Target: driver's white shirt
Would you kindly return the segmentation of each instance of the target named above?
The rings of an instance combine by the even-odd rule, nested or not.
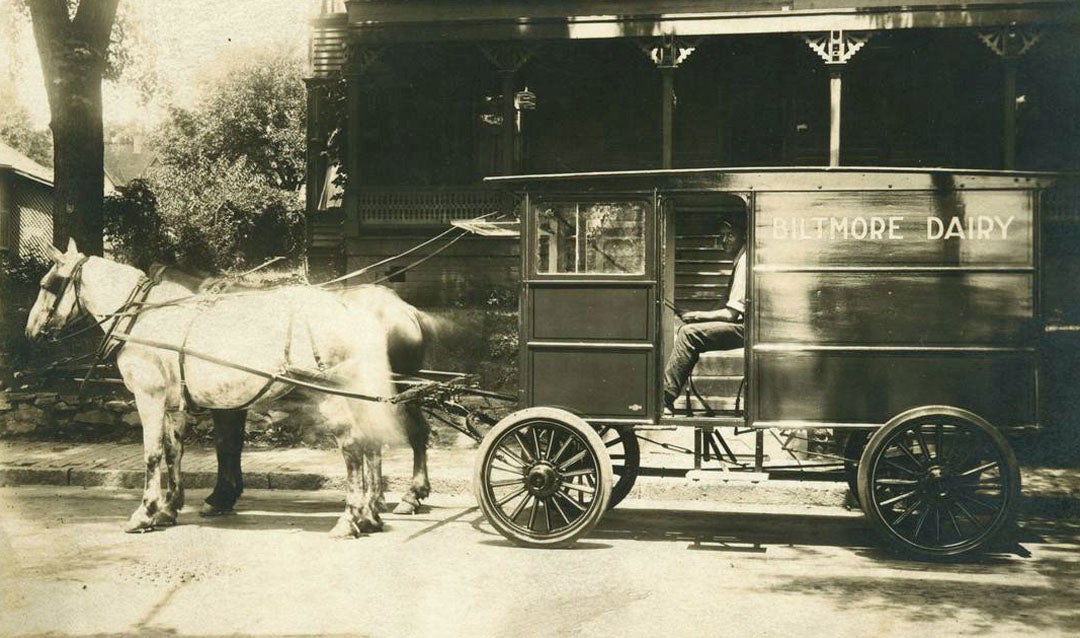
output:
[[[726,306],[742,314],[745,313],[746,280],[745,271],[745,260],[746,250],[741,250],[734,265],[733,272],[729,294]]]

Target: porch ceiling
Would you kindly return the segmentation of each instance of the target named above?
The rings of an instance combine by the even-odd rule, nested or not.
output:
[[[355,42],[370,43],[478,40],[597,39],[631,37],[684,36],[819,32],[837,29],[857,31],[922,28],[996,27],[1012,23],[1034,25],[1080,25],[1080,4],[1075,0],[979,0],[972,2],[943,2],[939,0],[908,0],[901,5],[894,0],[765,0],[752,2],[745,0],[579,0],[505,0],[496,2],[476,0],[410,0],[406,2],[348,2],[348,23]]]

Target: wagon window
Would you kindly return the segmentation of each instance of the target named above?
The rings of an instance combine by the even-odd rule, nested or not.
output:
[[[629,201],[543,203],[536,210],[536,235],[535,254],[538,273],[562,274],[566,273],[643,274],[645,265],[645,203]]]

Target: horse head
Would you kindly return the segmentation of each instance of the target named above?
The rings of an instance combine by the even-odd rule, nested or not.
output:
[[[26,337],[34,342],[43,336],[62,329],[81,313],[82,308],[78,300],[78,284],[82,268],[88,258],[79,252],[74,240],[69,240],[66,252],[61,251],[53,246],[49,246],[49,257],[54,264],[41,280],[39,293],[29,314],[25,331]]]

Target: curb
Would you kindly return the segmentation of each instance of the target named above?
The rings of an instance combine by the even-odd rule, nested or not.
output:
[[[776,505],[794,505],[844,507],[847,492],[846,484],[815,481],[772,481],[750,482],[742,480],[718,481],[702,481],[665,477],[640,477],[627,498],[660,501],[668,500],[709,501],[737,504]],[[145,473],[135,470],[121,470],[58,468],[29,468],[0,465],[0,487],[39,485],[138,490],[143,487]],[[297,472],[244,472],[245,489],[313,491],[324,490],[345,491],[344,476]],[[471,478],[431,476],[432,491],[439,495],[472,495]],[[216,475],[210,472],[184,472],[183,477],[185,489],[210,489],[215,485]],[[387,479],[387,490],[392,493],[399,493],[409,488],[409,478],[394,476]]]

